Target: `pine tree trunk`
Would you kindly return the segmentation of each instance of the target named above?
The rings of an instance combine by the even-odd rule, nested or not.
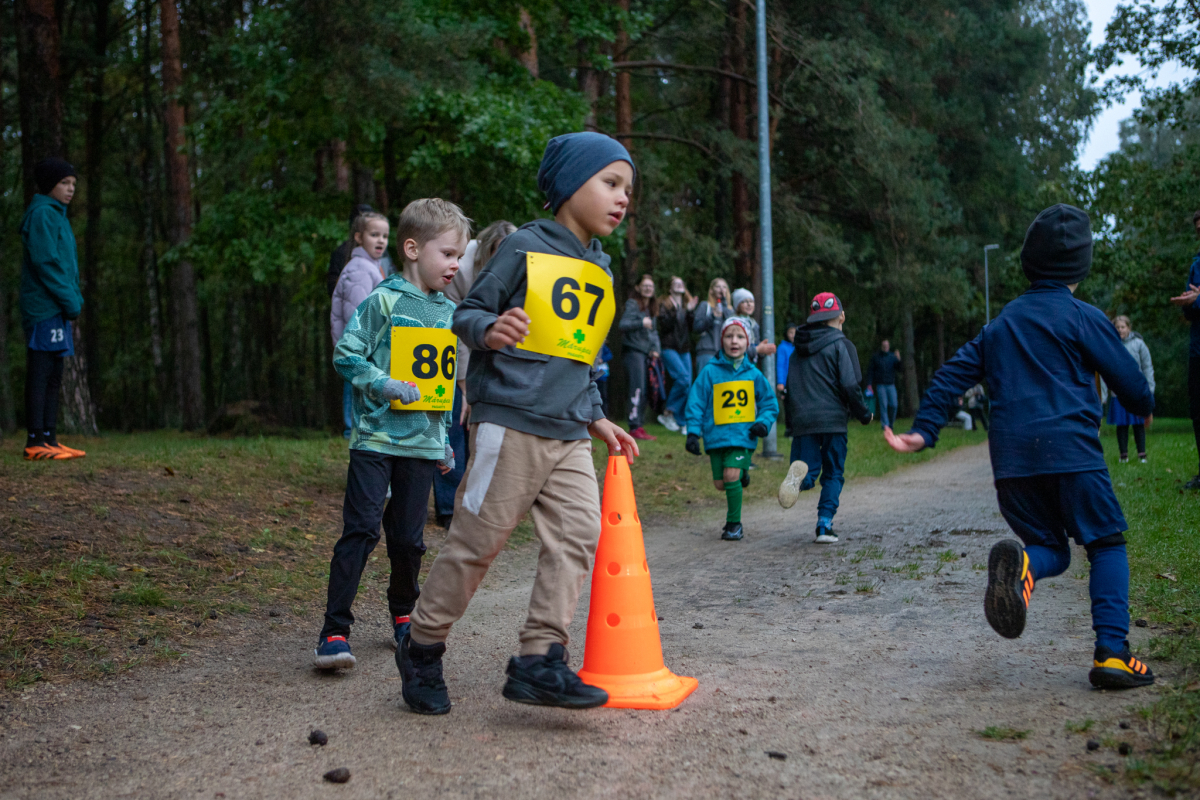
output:
[[[519,27],[529,36],[529,43],[528,48],[518,54],[517,59],[535,80],[539,77],[538,46],[537,36],[530,13],[522,6],[519,10]]]
[[[58,429],[68,433],[88,435],[98,435],[95,410],[87,380],[87,360],[83,345],[85,326],[78,320],[72,325],[75,351],[75,356],[65,358],[60,396],[60,403]]]
[[[631,78],[629,70],[620,70],[615,77],[615,119],[618,139],[632,155],[633,150],[632,141],[628,134],[632,132]],[[634,285],[638,278],[638,254],[635,207],[632,201],[628,208],[625,221],[625,235],[626,255],[624,273],[628,287]],[[615,46],[614,58],[618,61],[628,60],[629,39],[625,26],[621,24],[618,29]],[[630,0],[618,0],[617,5],[623,12],[629,13]],[[617,286],[618,293],[624,287]]]
[[[110,8],[111,0],[94,0],[95,24],[93,44],[94,62],[89,80],[90,99],[86,129],[86,222],[83,272],[84,326],[90,333],[84,343],[84,351],[89,367],[89,390],[93,398],[98,398],[100,393],[94,377],[100,370],[100,348],[97,334],[99,330],[98,269],[102,244],[103,176],[105,98],[104,89]]]
[[[178,97],[183,83],[178,12],[174,0],[160,0],[162,51],[162,76],[164,97],[165,154],[170,202],[170,241],[175,248],[181,245],[190,237],[193,223],[190,172],[186,147],[184,109]],[[171,292],[178,396],[182,427],[187,430],[199,429],[204,423],[204,400],[202,392],[200,343],[198,329],[198,305],[193,265],[186,259],[179,259],[172,270]]]
[[[16,417],[11,378],[11,368],[8,356],[7,337],[9,333],[9,307],[10,293],[6,290],[0,287],[0,424],[3,432],[8,432],[16,429]]]
[[[35,163],[46,156],[65,156],[62,125],[63,111],[60,80],[60,35],[54,0],[15,0],[15,13],[18,71],[18,91],[24,195],[26,206],[36,192],[33,170]]]
[[[919,398],[917,378],[913,308],[910,301],[905,303],[902,314],[903,322],[904,351],[902,355],[902,362],[904,371],[906,415],[914,414],[919,404]]]
[[[732,211],[734,234],[735,264],[735,283],[741,286],[755,286],[755,257],[753,229],[749,220],[750,203],[749,188],[746,176],[740,172],[734,172],[732,179]],[[746,4],[738,0],[730,0],[730,10],[733,25],[729,26],[731,66],[733,72],[745,76],[747,68],[747,17]],[[749,136],[749,121],[748,86],[741,81],[731,83],[731,104],[730,125],[732,133],[740,140],[747,140]]]

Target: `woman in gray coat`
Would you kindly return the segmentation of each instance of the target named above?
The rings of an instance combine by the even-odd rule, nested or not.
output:
[[[1134,436],[1140,462],[1145,464],[1147,459],[1145,427],[1153,418],[1145,418],[1132,414],[1125,409],[1115,394],[1110,399],[1108,418],[1108,423],[1116,426],[1120,463],[1127,463],[1129,459],[1128,452],[1129,428],[1133,428]],[[1155,388],[1154,372],[1149,350],[1141,336],[1131,330],[1131,322],[1127,316],[1119,315],[1112,321],[1122,340],[1126,350],[1136,361],[1152,392]]]
[[[707,301],[699,304],[694,312],[693,331],[701,335],[694,348],[696,356],[696,365],[694,374],[698,375],[705,365],[714,358],[721,349],[721,331],[725,320],[735,314],[730,305],[730,291],[727,283],[724,279],[716,278],[710,284]]]
[[[644,275],[631,292],[618,325],[623,334],[623,362],[626,371],[629,402],[629,424],[630,434],[634,439],[653,440],[658,438],[644,431],[643,422],[647,396],[647,359],[658,357],[662,350],[657,330],[658,305],[653,278],[649,275]]]

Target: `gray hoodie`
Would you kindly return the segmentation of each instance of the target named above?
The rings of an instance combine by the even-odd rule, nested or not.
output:
[[[623,313],[618,323],[618,327],[623,333],[622,344],[624,349],[640,352],[647,355],[652,352],[661,353],[661,344],[657,329],[657,319],[647,311],[642,311],[635,299],[627,299]],[[644,324],[644,318],[652,319],[652,328],[646,328]]]
[[[714,310],[707,301],[700,301],[695,311],[693,323],[693,331],[701,335],[695,346],[696,355],[710,353],[714,354],[721,351],[721,331],[724,321],[733,315],[733,311],[723,303],[719,304]]]
[[[473,351],[466,378],[467,401],[471,406],[471,422],[489,422],[533,435],[566,441],[587,439],[591,422],[604,418],[599,393],[591,376],[591,365],[579,361],[520,350],[512,346],[490,351],[483,342],[487,330],[507,309],[524,306],[527,284],[525,253],[533,251],[586,260],[604,269],[610,276],[609,259],[596,238],[585,248],[575,235],[554,220],[540,219],[527,223],[505,239],[493,258],[478,273],[470,292],[454,313],[452,331]]]

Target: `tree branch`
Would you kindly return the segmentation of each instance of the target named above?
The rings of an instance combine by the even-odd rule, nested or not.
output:
[[[715,159],[713,152],[706,146],[694,140],[668,134],[646,133],[634,132],[618,134],[613,134],[594,126],[587,126],[592,130],[602,133],[615,139],[627,138],[638,139],[644,139],[675,142],[687,145],[699,150],[708,157]]]
[[[608,66],[609,71],[620,71],[649,68],[679,71],[690,71],[701,72],[718,75],[742,82],[752,87],[757,87],[757,82],[738,73],[710,66],[678,64],[653,60],[633,61],[616,62]],[[783,99],[770,92],[771,99],[782,106]]]

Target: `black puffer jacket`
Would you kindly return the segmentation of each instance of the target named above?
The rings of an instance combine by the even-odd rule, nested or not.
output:
[[[861,371],[856,349],[840,330],[820,322],[806,325],[797,330],[788,369],[787,391],[790,431],[793,436],[824,433],[845,433],[850,416],[867,425],[873,417],[867,408],[860,389]]]

